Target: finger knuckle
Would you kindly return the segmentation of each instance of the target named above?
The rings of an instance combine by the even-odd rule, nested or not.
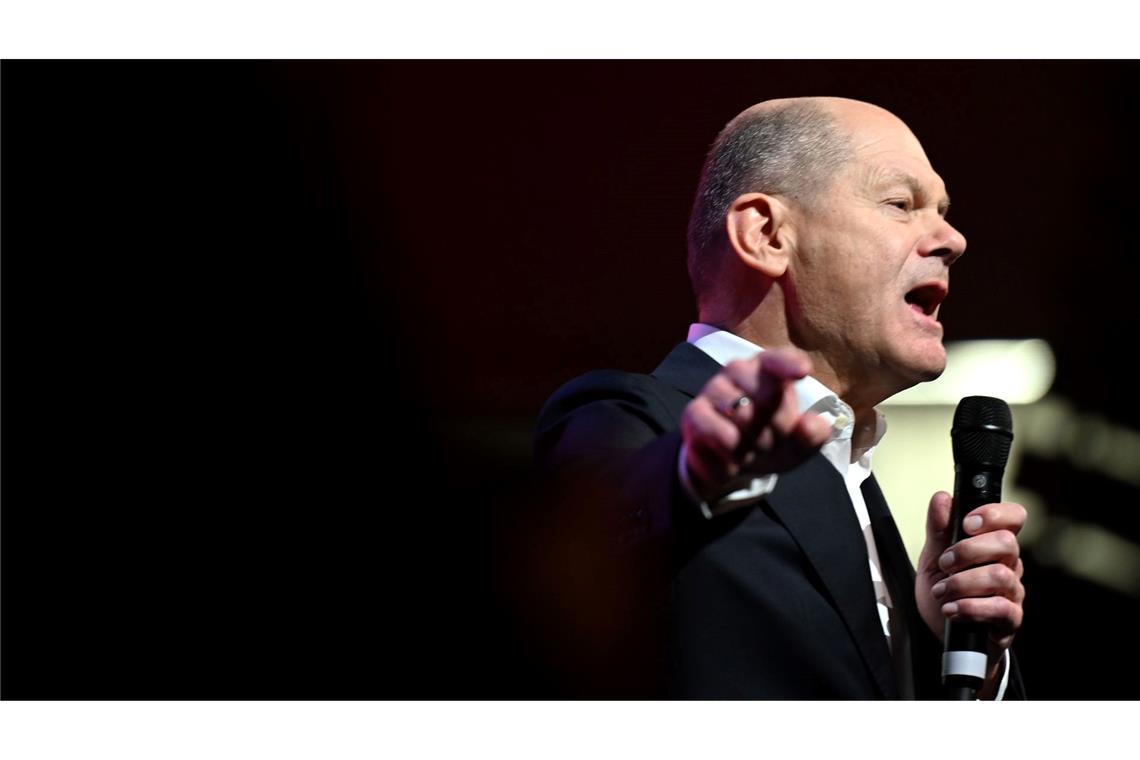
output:
[[[1016,580],[1014,573],[1008,566],[1001,564],[996,564],[989,567],[989,574],[990,580],[994,589],[1004,589],[1012,587]]]
[[[711,426],[707,418],[703,418],[699,416],[694,416],[683,421],[682,428],[682,438],[691,446],[703,439],[708,437]]]
[[[725,372],[721,372],[711,378],[704,388],[707,395],[717,397],[725,396],[731,393],[735,385],[729,376]]]
[[[682,415],[683,420],[689,420],[690,422],[703,415],[713,411],[713,406],[711,401],[706,395],[702,394],[686,405]]]
[[[994,607],[990,598],[974,598],[965,603],[965,614],[972,619],[980,621],[993,619],[993,615]]]
[[[728,362],[724,368],[726,373],[730,375],[742,374],[748,371],[748,361],[737,359]]]

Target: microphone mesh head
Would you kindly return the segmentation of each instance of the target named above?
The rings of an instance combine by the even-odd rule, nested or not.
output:
[[[958,464],[982,465],[1004,470],[1013,438],[1011,413],[1008,405],[1001,399],[982,396],[970,396],[962,399],[956,409],[951,432],[954,462]]]

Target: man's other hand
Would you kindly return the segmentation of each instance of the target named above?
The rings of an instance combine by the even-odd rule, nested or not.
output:
[[[800,414],[792,384],[812,371],[810,359],[802,351],[788,348],[761,352],[751,359],[731,362],[707,382],[698,396],[685,407],[681,422],[683,440],[687,447],[686,462],[693,487],[705,501],[712,501],[724,495],[730,483],[743,474],[764,475],[786,471],[803,462],[827,440],[831,427],[816,414]]]

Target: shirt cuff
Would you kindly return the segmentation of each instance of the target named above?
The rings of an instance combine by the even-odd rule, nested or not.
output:
[[[703,516],[709,519],[747,505],[755,503],[774,490],[778,475],[772,474],[758,477],[747,475],[735,479],[729,486],[732,490],[711,503],[703,501],[693,487],[686,464],[687,456],[687,444],[683,442],[678,456],[677,473],[682,487],[693,503],[698,505]]]

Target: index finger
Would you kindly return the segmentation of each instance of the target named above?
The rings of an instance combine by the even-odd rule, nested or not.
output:
[[[810,372],[812,367],[810,359],[806,353],[796,348],[788,347],[764,351],[759,355],[761,380],[766,374],[781,380],[793,380],[802,378]]]
[[[811,369],[811,362],[805,353],[796,349],[784,348],[766,351],[759,355],[760,364],[757,389],[753,396],[754,400],[765,414],[757,416],[769,417],[777,408],[783,399],[786,390],[791,381],[797,380],[807,375]]]
[[[1003,502],[983,505],[971,511],[963,520],[963,528],[968,535],[975,535],[1000,530],[1008,530],[1016,535],[1022,528],[1027,518],[1027,512],[1022,505],[1010,502]]]

